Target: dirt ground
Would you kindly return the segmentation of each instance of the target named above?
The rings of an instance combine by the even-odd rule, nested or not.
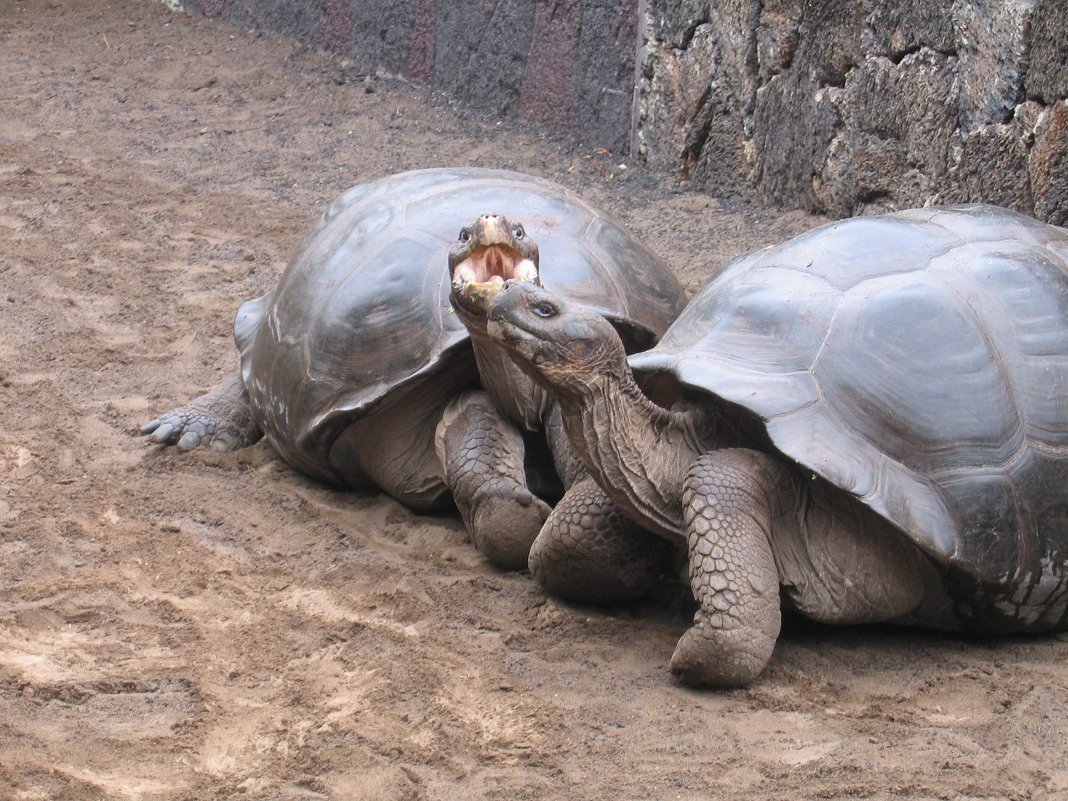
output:
[[[559,180],[612,209],[667,257],[691,288],[728,256],[803,231],[816,219],[748,210],[684,191],[609,154],[580,150],[288,44],[132,0],[69,2],[0,0],[0,795],[34,801],[269,799],[1068,799],[1068,636],[976,640],[887,628],[826,628],[792,620],[765,675],[747,691],[694,691],[672,680],[666,662],[689,617],[675,586],[646,603],[607,608],[568,605],[544,596],[525,574],[496,572],[473,549],[456,517],[416,515],[382,495],[345,493],[311,482],[280,463],[263,443],[238,454],[178,453],[134,436],[143,421],[199,393],[236,369],[230,327],[238,303],[269,289],[316,215],[345,187],[404,168],[458,164],[516,168]]]

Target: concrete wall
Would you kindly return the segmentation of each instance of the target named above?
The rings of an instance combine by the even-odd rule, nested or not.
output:
[[[1012,207],[1061,225],[1068,222],[1068,0],[565,0],[180,0],[186,8],[246,27],[275,31],[370,68],[381,69],[445,91],[465,102],[536,123],[625,157],[635,150],[651,164],[674,172],[710,193],[840,216],[940,202],[984,200]]]

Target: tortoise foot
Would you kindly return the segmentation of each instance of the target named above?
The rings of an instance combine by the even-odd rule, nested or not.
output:
[[[551,510],[549,506],[524,488],[497,486],[476,494],[471,511],[467,514],[468,525],[474,544],[496,567],[507,570],[518,570],[526,567],[530,548]]]
[[[500,413],[490,396],[482,390],[471,390],[451,400],[443,412],[435,434],[435,448],[448,487],[476,546],[497,566],[506,569],[526,568],[529,548],[551,509],[528,489],[524,464],[525,445],[520,431]]]
[[[204,446],[223,452],[236,450],[253,444],[262,436],[253,419],[240,379],[235,377],[184,405],[168,412],[142,426],[140,432],[160,444],[171,444],[183,450]]]
[[[174,445],[182,450],[189,450],[201,446],[206,446],[221,452],[233,451],[245,446],[241,431],[235,427],[190,407],[185,405],[166,413],[142,426],[141,433],[149,435],[152,440],[158,443]]]
[[[775,507],[769,495],[779,484],[768,476],[783,468],[765,454],[741,449],[727,449],[699,456],[688,472],[683,491],[683,515],[686,523],[691,587],[699,606],[692,627],[681,637],[671,661],[671,670],[688,683],[724,687],[744,686],[755,678],[770,660],[780,628],[779,583],[771,546],[769,509]]]
[[[750,636],[753,632],[737,629],[730,633],[717,629],[707,623],[699,622],[684,633],[677,645],[670,663],[670,670],[686,683],[701,686],[732,688],[747,686],[761,673],[770,658],[774,645],[773,639]]]
[[[530,550],[529,565],[532,575],[550,594],[574,601],[608,603],[635,599],[649,594],[664,574],[670,570],[671,547],[668,542],[632,523],[590,478],[574,485],[554,508]]]

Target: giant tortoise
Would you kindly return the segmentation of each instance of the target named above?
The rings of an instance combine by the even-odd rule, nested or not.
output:
[[[525,567],[529,546],[549,510],[526,481],[524,434],[546,429],[555,461],[568,473],[565,439],[545,394],[489,341],[473,344],[450,304],[450,263],[460,285],[465,275],[483,281],[518,277],[544,284],[612,321],[633,350],[651,345],[684,305],[683,291],[668,267],[607,214],[556,183],[509,171],[459,168],[411,171],[354,187],[337,198],[304,239],[274,290],[241,306],[234,327],[241,363],[240,375],[142,427],[158,442],[232,450],[253,443],[263,434],[288,463],[317,479],[353,487],[375,485],[414,509],[432,509],[454,499],[477,546],[500,567]]]
[[[770,658],[780,627],[780,600],[817,621],[844,623],[888,621],[980,633],[1064,629],[1068,623],[1068,232],[1001,208],[976,205],[914,210],[829,224],[775,247],[737,258],[706,284],[654,348],[627,358],[614,331],[597,317],[543,289],[507,281],[488,307],[487,331],[559,400],[567,433],[592,476],[619,507],[646,528],[687,544],[691,586],[700,607],[672,658],[672,669],[691,682],[730,686],[751,682]],[[535,572],[555,569],[544,558]],[[566,495],[552,515],[567,509]]]

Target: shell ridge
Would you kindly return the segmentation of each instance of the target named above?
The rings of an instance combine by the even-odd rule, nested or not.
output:
[[[824,402],[826,398],[824,390],[816,375],[817,368],[828,345],[831,333],[835,330],[835,323],[837,322],[841,309],[843,297],[839,296],[827,325],[821,342],[815,353],[808,371],[813,377],[818,393],[818,402]]]
[[[317,449],[320,442],[331,437],[327,434],[332,431],[334,421],[341,419],[346,420],[356,411],[362,418],[376,409],[395,391],[445,371],[450,368],[458,353],[469,342],[465,332],[457,331],[455,336],[441,348],[434,351],[422,366],[409,374],[394,380],[381,379],[373,384],[350,388],[341,387],[338,391],[327,395],[318,405],[316,412],[309,414],[296,432],[294,438],[301,448]]]
[[[973,328],[982,339],[989,353],[993,356],[1001,380],[1009,389],[1009,395],[1016,418],[1013,433],[1014,445],[1012,454],[1017,454],[1026,448],[1027,444],[1025,415],[1020,402],[1021,395],[1018,383],[1009,365],[1016,362],[1016,358],[1012,359],[1007,358],[1002,347],[993,339],[982,315],[978,311],[973,300],[943,276],[933,271],[929,274],[949,293],[958,299],[962,308],[968,312]],[[964,275],[970,286],[981,289],[969,276]],[[998,303],[1006,315],[1009,311],[1003,304]],[[1013,461],[1014,456],[1010,456],[1006,461]],[[955,271],[958,276],[962,273]]]

